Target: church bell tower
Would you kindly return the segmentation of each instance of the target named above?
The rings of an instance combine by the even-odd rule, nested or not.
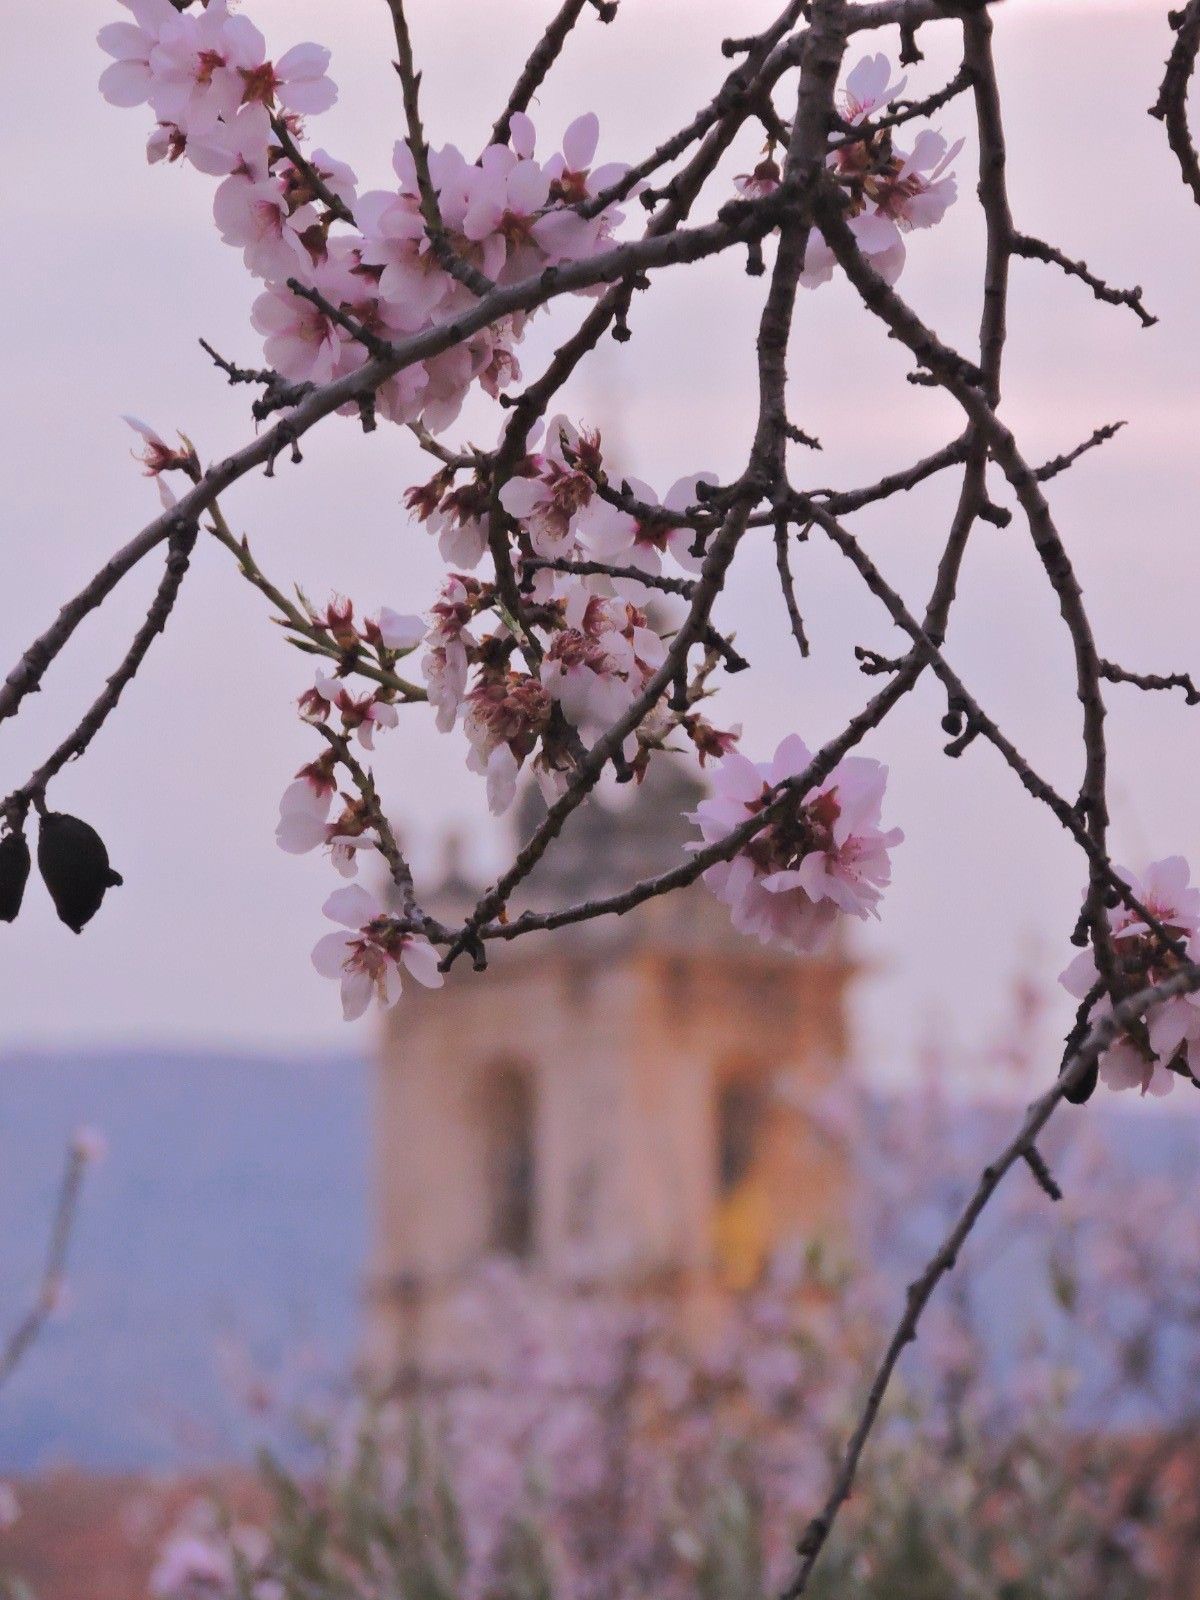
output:
[[[410,985],[389,1018],[377,1065],[374,1117],[374,1210],[367,1357],[372,1367],[426,1365],[455,1351],[448,1315],[454,1296],[491,1257],[505,1257],[554,1292],[664,1296],[696,1323],[755,1281],[775,1249],[836,1230],[847,1200],[845,1161],[803,1111],[846,1069],[845,992],[854,967],[840,949],[803,961],[734,933],[725,908],[699,884],[654,900],[627,914],[489,946],[490,968],[478,975],[461,962],[433,994]],[[683,818],[703,793],[682,766],[660,759],[622,807],[593,800],[580,808],[526,887],[525,903],[543,909],[611,892],[677,864],[694,829]],[[448,919],[470,907],[479,893],[452,857],[433,909]],[[526,837],[543,809],[532,789],[518,806],[518,831]]]

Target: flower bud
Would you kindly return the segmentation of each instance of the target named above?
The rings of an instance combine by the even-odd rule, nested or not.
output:
[[[31,865],[30,850],[22,832],[13,832],[0,839],[0,921],[13,922],[20,908]]]
[[[69,814],[46,812],[41,819],[38,846],[38,866],[61,920],[77,934],[95,914],[108,888],[121,885],[124,879],[110,867],[107,850],[101,838],[89,824]]]

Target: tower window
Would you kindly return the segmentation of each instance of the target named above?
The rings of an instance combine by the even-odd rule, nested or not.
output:
[[[762,1096],[758,1085],[745,1078],[735,1078],[721,1087],[718,1103],[718,1181],[721,1194],[726,1195],[739,1187],[755,1163],[762,1120]]]
[[[487,1182],[490,1215],[489,1248],[524,1261],[534,1254],[536,1225],[535,1097],[530,1072],[517,1067],[504,1066],[490,1077],[487,1107],[488,1123]]]
[[[739,1291],[748,1289],[760,1279],[769,1255],[771,1236],[771,1206],[760,1159],[766,1110],[761,1076],[743,1073],[727,1079],[719,1088],[716,1110],[717,1136],[717,1197],[714,1244],[717,1263],[726,1285]]]

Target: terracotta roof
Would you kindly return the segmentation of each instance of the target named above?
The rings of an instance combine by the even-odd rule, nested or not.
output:
[[[34,1479],[11,1481],[19,1513],[11,1526],[0,1532],[0,1574],[23,1578],[40,1600],[150,1600],[149,1579],[162,1544],[194,1502],[215,1495],[239,1517],[265,1509],[264,1491],[246,1473],[229,1469],[213,1476],[94,1475],[63,1469]]]

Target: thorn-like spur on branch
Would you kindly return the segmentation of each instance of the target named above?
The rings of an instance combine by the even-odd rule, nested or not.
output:
[[[794,581],[791,569],[789,540],[790,528],[786,518],[781,518],[775,523],[774,538],[777,570],[793,637],[803,658],[807,658],[810,652],[810,645],[795,594]]]
[[[785,426],[784,430],[787,438],[793,442],[815,451],[819,451],[823,448],[820,439],[808,433],[789,421]]]
[[[1130,671],[1106,659],[1101,659],[1099,666],[1101,676],[1107,680],[1116,683],[1127,683],[1147,691],[1165,691],[1178,688],[1184,690],[1186,702],[1189,706],[1200,704],[1200,694],[1189,674],[1175,674],[1167,675],[1141,674]]]
[[[889,675],[901,671],[908,663],[908,657],[888,657],[868,647],[855,646],[854,655],[859,664],[859,671],[866,676]]]
[[[1090,437],[1069,452],[1059,455],[1033,471],[1033,477],[1039,482],[1046,482],[1072,466],[1081,456],[1116,436],[1119,431],[1127,425],[1125,421],[1117,421],[1097,428]]]
[[[1176,38],[1167,61],[1158,97],[1149,114],[1164,123],[1170,148],[1177,158],[1183,183],[1189,188],[1196,203],[1200,206],[1200,161],[1189,127],[1187,107],[1188,91],[1200,47],[1200,0],[1190,0],[1183,9],[1170,13],[1168,19],[1176,31]]]
[[[1030,1144],[1022,1153],[1022,1157],[1038,1185],[1052,1202],[1061,1202],[1064,1197],[1062,1189],[1055,1179],[1043,1156],[1034,1144]]]
[[[274,369],[266,368],[259,369],[242,367],[221,356],[210,343],[201,337],[198,342],[220,370],[224,372],[230,385],[254,384],[263,386],[264,394],[252,404],[251,413],[255,421],[263,421],[275,411],[295,406],[313,391],[314,385],[310,382],[287,383]]]
[[[270,368],[254,368],[242,367],[224,357],[205,339],[201,337],[198,341],[199,345],[226,376],[230,386],[249,384],[268,386],[278,384],[281,380],[279,374]]]
[[[702,635],[702,641],[706,648],[720,658],[724,663],[726,671],[733,675],[749,669],[751,663],[736,650],[730,638],[726,637],[710,626],[705,629]]]
[[[797,1547],[797,1567],[782,1591],[781,1600],[799,1600],[839,1513],[852,1491],[860,1459],[902,1353],[917,1338],[921,1318],[940,1282],[954,1269],[961,1251],[1003,1179],[1018,1161],[1027,1161],[1035,1141],[1069,1091],[1092,1071],[1104,1052],[1126,1027],[1144,1017],[1151,1006],[1174,996],[1192,993],[1200,986],[1200,966],[1188,962],[1162,984],[1142,990],[1124,1000],[1091,1030],[1052,1088],[1033,1103],[1016,1135],[981,1175],[979,1183],[920,1276],[907,1287],[905,1307],[877,1369],[861,1413],[842,1456],[828,1497],[819,1515],[812,1519]]]
[[[1085,262],[1073,259],[1057,248],[1038,238],[1015,231],[1010,239],[1013,253],[1022,257],[1058,266],[1067,275],[1078,278],[1088,286],[1097,299],[1109,304],[1126,306],[1132,310],[1145,328],[1154,326],[1158,319],[1147,311],[1143,304],[1143,291],[1140,286],[1127,290],[1114,288],[1090,271]]]
[[[414,160],[421,211],[435,259],[444,270],[480,298],[496,288],[493,280],[459,255],[452,245],[442,217],[437,192],[432,181],[429,165],[429,149],[425,136],[419,106],[420,74],[416,71],[409,30],[403,0],[387,0],[393,23],[398,55],[396,67],[400,80],[408,133],[407,143]]]

